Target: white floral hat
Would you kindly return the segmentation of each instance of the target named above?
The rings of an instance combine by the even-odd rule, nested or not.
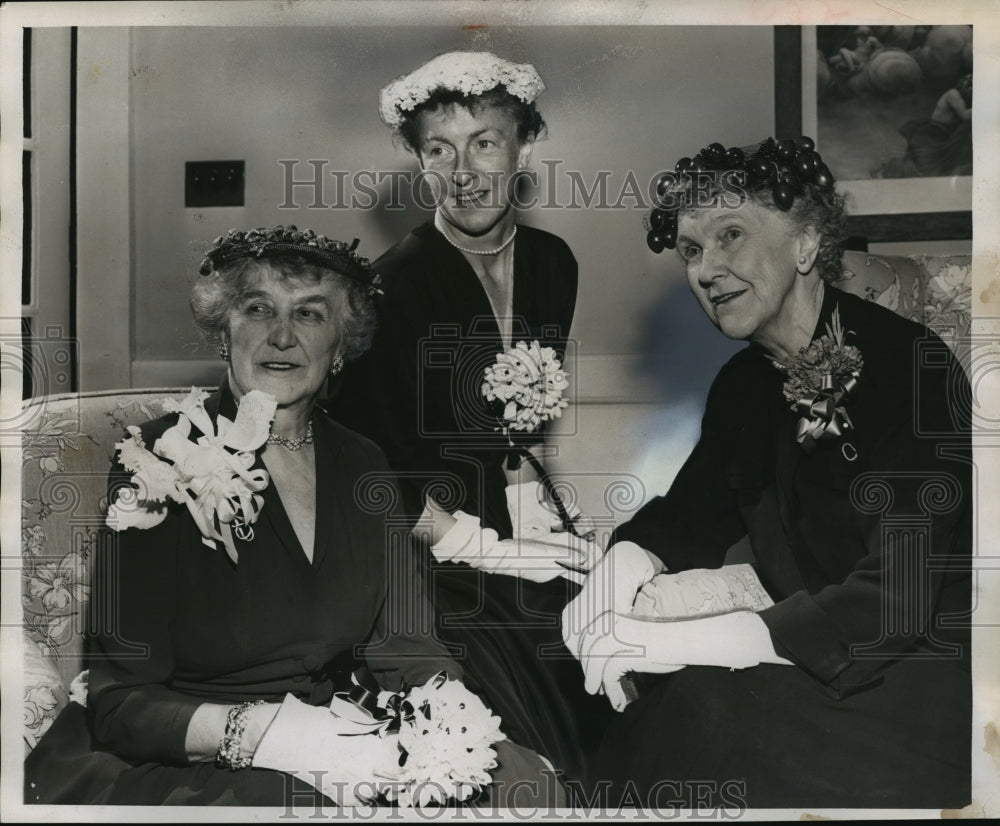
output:
[[[470,51],[454,51],[437,56],[410,73],[399,77],[388,84],[380,91],[380,116],[387,125],[395,128],[402,122],[404,112],[411,111],[424,102],[438,89],[454,90],[470,96],[481,95],[502,84],[508,93],[526,103],[532,103],[544,90],[545,86],[533,65],[513,63],[488,52]]]

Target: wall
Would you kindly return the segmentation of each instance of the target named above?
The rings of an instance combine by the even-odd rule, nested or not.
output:
[[[567,170],[577,170],[588,184],[604,169],[613,201],[631,171],[644,186],[656,172],[716,139],[729,144],[747,144],[773,132],[773,33],[771,27],[551,27],[466,31],[455,28],[139,28],[132,30],[130,94],[133,313],[131,358],[133,385],[156,385],[215,380],[215,355],[199,347],[187,306],[187,295],[206,242],[229,228],[294,223],[340,238],[361,237],[361,251],[374,258],[424,217],[419,211],[310,209],[310,191],[296,190],[299,209],[282,209],[285,176],[278,159],[300,159],[298,178],[312,174],[306,159],[328,159],[327,172],[416,168],[377,117],[377,94],[381,85],[439,52],[456,48],[488,49],[535,65],[548,86],[538,105],[549,125],[548,137],[537,145],[532,165],[542,173],[558,160],[557,187],[539,186],[540,200],[565,204],[572,200]],[[644,245],[643,211],[626,199],[624,209],[540,208],[524,213],[524,220],[564,237],[580,260],[580,292],[573,335],[579,342],[576,413],[560,426],[558,469],[637,474],[652,493],[666,485],[696,436],[698,416],[708,381],[734,347],[710,327],[687,293],[674,255],[653,256]],[[185,160],[246,160],[246,208],[185,209],[182,193]],[[594,479],[582,485],[590,508],[600,508],[601,483]],[[328,203],[337,199],[332,174],[323,192]]]

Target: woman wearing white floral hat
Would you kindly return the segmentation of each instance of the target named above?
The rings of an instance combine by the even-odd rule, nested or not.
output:
[[[380,117],[420,163],[423,179],[438,198],[434,218],[415,229],[375,262],[385,281],[378,328],[372,350],[346,373],[332,409],[336,416],[380,444],[400,478],[409,518],[430,534],[436,560],[434,597],[439,615],[464,614],[460,628],[445,616],[442,639],[466,646],[465,668],[492,691],[491,698],[524,739],[571,775],[579,772],[587,731],[606,711],[583,693],[558,634],[558,615],[580,578],[600,554],[595,545],[582,539],[564,511],[560,520],[526,463],[517,476],[508,468],[544,439],[544,420],[559,413],[558,391],[564,380],[554,361],[563,359],[575,307],[578,272],[575,258],[563,239],[517,222],[518,177],[528,166],[536,140],[546,127],[534,101],[545,87],[535,68],[483,52],[461,51],[442,54],[381,89]],[[523,430],[493,371],[484,383],[485,370],[511,347],[545,373],[555,394],[534,414],[526,411]],[[504,400],[511,417],[499,420],[490,401]],[[538,646],[551,646],[550,655],[540,657]]]
[[[499,719],[458,681],[463,670],[427,632],[429,607],[411,557],[390,553],[382,495],[395,484],[378,447],[329,418],[315,403],[329,377],[370,345],[379,279],[354,247],[293,226],[230,232],[209,251],[191,300],[196,322],[229,366],[225,380],[215,394],[198,392],[164,405],[169,415],[129,430],[110,481],[109,534],[96,561],[86,709],[68,705],[25,762],[25,800],[29,803],[68,803],[304,806],[388,802],[557,803],[561,798],[538,756],[504,738]],[[398,695],[405,685],[411,688],[410,702],[432,710],[465,707],[461,733],[441,730],[442,713],[422,715],[419,731]],[[497,782],[522,781],[511,799]]]

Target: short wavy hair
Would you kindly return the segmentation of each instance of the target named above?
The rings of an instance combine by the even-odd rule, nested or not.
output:
[[[206,276],[202,276],[193,286],[190,303],[194,321],[206,343],[216,348],[228,332],[229,315],[247,289],[251,276],[262,270],[271,270],[283,280],[300,279],[316,284],[328,278],[336,282],[346,300],[338,305],[345,361],[357,359],[370,348],[376,324],[375,301],[368,286],[329,267],[321,266],[301,255],[286,253],[263,258],[245,257],[224,264]]]
[[[816,230],[820,239],[818,252],[815,264],[819,275],[826,283],[833,284],[843,279],[843,266],[842,259],[847,238],[847,222],[844,197],[833,188],[824,188],[807,185],[788,211],[782,211],[776,206],[770,189],[764,189],[749,193],[754,202],[780,213],[790,225],[794,232],[801,232],[811,226]]]
[[[461,106],[474,115],[483,107],[494,107],[507,112],[514,120],[517,130],[517,138],[522,144],[531,139],[537,138],[547,127],[534,102],[526,103],[508,92],[505,85],[500,84],[492,89],[480,95],[469,95],[459,91],[442,87],[434,91],[427,100],[411,110],[401,113],[401,121],[396,130],[404,145],[413,152],[419,152],[419,131],[418,118],[420,113],[452,105]]]

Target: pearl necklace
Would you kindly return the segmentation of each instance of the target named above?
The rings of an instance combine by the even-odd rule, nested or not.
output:
[[[313,428],[311,418],[307,425],[307,430],[304,436],[297,438],[290,438],[282,437],[272,433],[267,437],[267,444],[274,444],[285,448],[291,451],[298,451],[305,445],[313,443]]]
[[[517,233],[517,227],[516,223],[511,234],[498,248],[490,250],[480,250],[470,249],[460,245],[450,238],[448,234],[441,230],[443,236],[452,246],[461,251],[469,254],[485,256],[497,255],[509,246],[513,241]]]

